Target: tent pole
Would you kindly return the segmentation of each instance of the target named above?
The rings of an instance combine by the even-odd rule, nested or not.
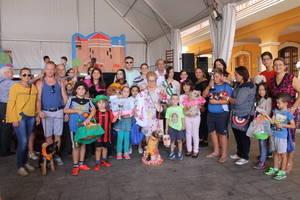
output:
[[[123,16],[123,17],[127,17],[126,16],[136,3],[138,1],[136,0],[133,2],[133,3],[126,12]]]
[[[79,33],[79,0],[76,0],[76,13],[77,17],[76,15],[77,19],[77,33]]]

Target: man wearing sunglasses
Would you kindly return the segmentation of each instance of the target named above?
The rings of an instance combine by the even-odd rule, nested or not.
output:
[[[54,137],[54,141],[58,143],[58,147],[60,150],[61,141],[61,137],[63,129],[63,125],[64,117],[63,108],[67,101],[67,96],[64,85],[63,81],[55,79],[55,70],[56,64],[50,61],[46,65],[44,69],[44,79],[37,81],[36,85],[38,90],[37,111],[39,117],[41,118],[45,137],[48,144],[53,144],[53,135]],[[58,165],[62,165],[63,163],[60,157],[56,155],[55,160]]]
[[[134,58],[130,56],[126,56],[128,57],[125,57],[125,68],[126,80],[128,84],[128,85],[130,88],[133,84],[134,79],[139,76],[140,76],[140,74],[137,70],[133,69],[134,62]]]

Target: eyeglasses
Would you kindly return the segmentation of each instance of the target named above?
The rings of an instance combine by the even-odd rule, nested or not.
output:
[[[26,77],[26,76],[31,78],[32,76],[32,74],[28,74],[24,73],[23,75],[22,73],[22,77]]]
[[[56,92],[55,89],[55,85],[52,85],[51,88],[51,93],[55,93]]]
[[[126,64],[133,64],[133,62],[126,62]]]

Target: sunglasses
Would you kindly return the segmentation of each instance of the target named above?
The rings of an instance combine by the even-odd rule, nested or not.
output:
[[[22,77],[32,77],[32,74],[28,74],[24,73],[23,75],[22,73]]]
[[[51,88],[51,93],[55,93],[56,92],[55,89],[55,85],[52,85]]]
[[[132,64],[134,62],[126,62],[126,64]]]

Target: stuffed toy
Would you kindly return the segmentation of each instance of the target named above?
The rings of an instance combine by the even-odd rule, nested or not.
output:
[[[201,95],[200,91],[194,90],[193,91],[189,93],[189,95],[184,98],[183,101],[184,110],[184,114],[189,117],[193,117],[197,115],[199,112],[199,106],[204,104],[206,101]]]
[[[209,93],[208,96],[211,100],[212,99],[219,100],[223,98],[221,97],[228,96],[228,92],[226,91],[221,91],[223,92],[213,93]]]
[[[160,138],[160,132],[158,131],[154,131],[152,134],[149,139],[148,144],[144,152],[144,154],[142,158],[142,162],[146,165],[158,165],[162,164],[164,160],[161,157],[158,150],[158,145]]]

